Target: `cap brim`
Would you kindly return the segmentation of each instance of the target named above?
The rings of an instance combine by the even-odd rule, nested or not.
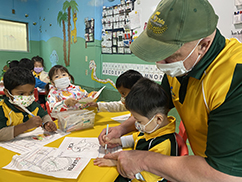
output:
[[[133,54],[134,54],[141,59],[146,61],[149,62],[155,62],[163,60],[171,55],[177,51],[182,45],[180,44],[172,44],[159,41],[149,37],[146,32],[146,30],[144,30],[139,36],[139,37],[135,39],[135,40],[130,46],[130,48]]]

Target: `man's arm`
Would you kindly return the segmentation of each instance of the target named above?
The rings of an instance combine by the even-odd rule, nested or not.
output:
[[[135,150],[131,151],[124,151],[117,153],[109,154],[105,155],[105,158],[114,159],[118,160],[117,168],[120,174],[125,177],[133,179],[135,174],[143,171],[147,171],[153,173],[166,179],[170,181],[177,182],[226,182],[228,181],[233,182],[237,182],[242,181],[242,178],[231,176],[218,171],[208,165],[204,158],[197,156],[168,156],[153,152],[145,151],[138,151]]]

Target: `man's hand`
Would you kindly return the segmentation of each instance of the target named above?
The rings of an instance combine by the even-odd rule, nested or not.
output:
[[[117,152],[110,154],[110,153],[104,156],[105,159],[108,159],[117,160],[117,169],[120,174],[124,177],[128,178],[133,179],[135,178],[135,174],[139,173],[139,172],[143,171],[142,167],[143,163],[142,161],[145,157],[147,153],[147,151],[142,151],[133,150],[129,151],[125,151]]]
[[[122,137],[121,136],[120,129],[119,131],[118,126],[115,127],[111,127],[109,128],[109,132],[107,136],[106,133],[106,129],[107,128],[103,129],[98,138],[100,145],[105,146],[105,144],[108,144],[108,148],[112,148],[116,147],[120,145],[119,143],[111,143],[108,141]]]

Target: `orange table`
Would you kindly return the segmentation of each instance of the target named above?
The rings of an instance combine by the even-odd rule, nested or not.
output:
[[[56,178],[48,176],[30,172],[21,172],[2,169],[2,167],[8,165],[12,159],[12,156],[16,154],[16,153],[8,150],[4,148],[0,147],[0,182],[15,182],[13,181],[22,182],[79,182],[109,182],[113,181],[118,175],[118,171],[117,173],[116,167],[98,167],[93,165],[93,158],[89,163],[83,171],[82,171],[77,179],[70,179]],[[65,136],[66,137],[98,137],[103,128],[105,128],[108,123],[111,128],[120,124],[110,118],[130,113],[128,112],[117,112],[113,113],[107,112],[96,113],[95,124],[93,129],[89,129],[78,131],[73,132]],[[64,137],[63,137],[45,146],[52,147],[58,147],[61,143],[63,141]]]

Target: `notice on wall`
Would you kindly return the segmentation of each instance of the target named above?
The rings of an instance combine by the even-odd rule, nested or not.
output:
[[[156,65],[138,64],[133,64],[119,63],[103,62],[102,67],[102,74],[104,75],[115,76],[119,76],[126,71],[130,69],[131,69],[135,70],[139,72],[145,77],[157,82],[161,82],[164,74],[156,67]]]

